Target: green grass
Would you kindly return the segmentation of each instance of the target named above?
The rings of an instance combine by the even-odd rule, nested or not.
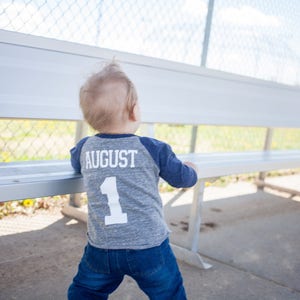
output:
[[[0,162],[13,161],[32,160],[55,159],[69,159],[69,149],[73,147],[75,140],[76,122],[56,121],[22,120],[0,120]],[[263,148],[266,128],[215,126],[198,126],[198,131],[196,145],[196,152],[243,151],[260,150]],[[192,126],[188,125],[179,125],[155,124],[155,138],[162,140],[170,144],[176,153],[188,153],[190,148]],[[272,149],[300,149],[300,129],[275,129],[272,142]],[[89,130],[89,134],[94,134],[94,131]],[[143,130],[139,130],[140,135]]]

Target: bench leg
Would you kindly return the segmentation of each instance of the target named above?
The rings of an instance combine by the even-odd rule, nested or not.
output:
[[[268,183],[264,181],[259,180],[255,180],[257,181],[255,182],[258,187],[263,189],[265,187],[287,193],[291,194],[291,197],[296,196],[300,196],[300,191],[283,187]]]
[[[187,249],[176,245],[172,244],[172,248],[175,255],[177,259],[181,260],[188,264],[195,266],[202,269],[208,269],[212,267],[212,265],[205,263],[201,256],[200,256],[198,252],[199,248],[199,239],[201,223],[201,211],[203,199],[204,190],[205,186],[205,180],[199,180],[194,188],[193,204],[192,202],[190,215],[188,237],[188,245]]]
[[[86,223],[87,223],[87,213],[79,210],[79,209],[73,206],[67,205],[66,205],[62,208],[61,212],[64,216]]]
[[[70,206],[76,207],[80,208],[81,206],[81,194],[79,193],[75,193],[77,194],[70,194],[69,203]]]
[[[189,224],[188,237],[188,246],[194,257],[195,256],[196,256],[200,264],[204,269],[208,269],[212,267],[210,264],[204,262],[200,255],[198,254],[199,246],[200,231],[201,223],[201,213],[205,184],[205,180],[199,180],[194,188],[193,202],[191,208]]]

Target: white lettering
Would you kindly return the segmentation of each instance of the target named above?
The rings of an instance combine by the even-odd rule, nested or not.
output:
[[[101,151],[100,152],[100,167],[103,168],[108,167],[108,152],[107,150],[103,150]],[[104,154],[107,157],[105,158],[104,159]]]
[[[108,204],[110,211],[110,215],[105,216],[105,225],[119,224],[123,224],[128,222],[127,215],[127,213],[123,213],[120,203],[119,198],[119,194],[117,188],[117,186],[116,177],[107,177],[104,181],[100,187],[101,192],[102,194],[106,194],[108,199]]]
[[[131,154],[131,161],[130,168],[134,168],[135,166],[135,154],[139,153],[138,152],[137,150],[128,150],[128,153]]]
[[[99,168],[99,152],[101,151],[96,151],[96,155],[95,156],[95,151],[91,151],[91,156],[92,164],[93,168]]]
[[[135,158],[137,153],[138,155],[138,150],[120,150],[105,150],[87,151],[85,154],[86,164],[85,169],[108,168],[106,167],[114,168],[124,168],[128,167],[133,168],[135,167]]]
[[[88,150],[86,153],[86,169],[88,169],[92,168],[91,160],[90,156],[90,152]]]
[[[125,168],[128,164],[128,160],[126,156],[127,155],[127,151],[125,150],[120,150],[119,153],[119,167],[121,168]]]
[[[116,168],[118,165],[118,156],[119,150],[109,150],[109,166],[112,168]],[[113,163],[113,159],[114,157],[114,161]]]

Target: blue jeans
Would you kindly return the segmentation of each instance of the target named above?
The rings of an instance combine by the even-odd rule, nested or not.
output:
[[[181,275],[174,255],[169,244],[169,240],[167,239],[159,246],[142,250],[128,250],[130,249],[118,250],[100,249],[87,244],[82,258],[78,268],[78,272],[68,290],[68,300],[98,299],[96,300],[108,299],[108,295],[112,293],[119,286],[123,279],[124,275],[128,275],[135,279],[142,291],[146,293],[151,300],[185,300],[186,296]]]

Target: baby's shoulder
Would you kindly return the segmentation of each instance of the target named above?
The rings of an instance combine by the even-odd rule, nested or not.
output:
[[[160,149],[165,147],[169,147],[170,146],[166,143],[157,139],[149,137],[139,137],[140,141],[145,147],[154,148]]]
[[[140,137],[140,141],[148,151],[157,163],[160,159],[162,157],[168,156],[172,151],[170,146],[166,143],[162,141],[153,138],[147,137]]]

